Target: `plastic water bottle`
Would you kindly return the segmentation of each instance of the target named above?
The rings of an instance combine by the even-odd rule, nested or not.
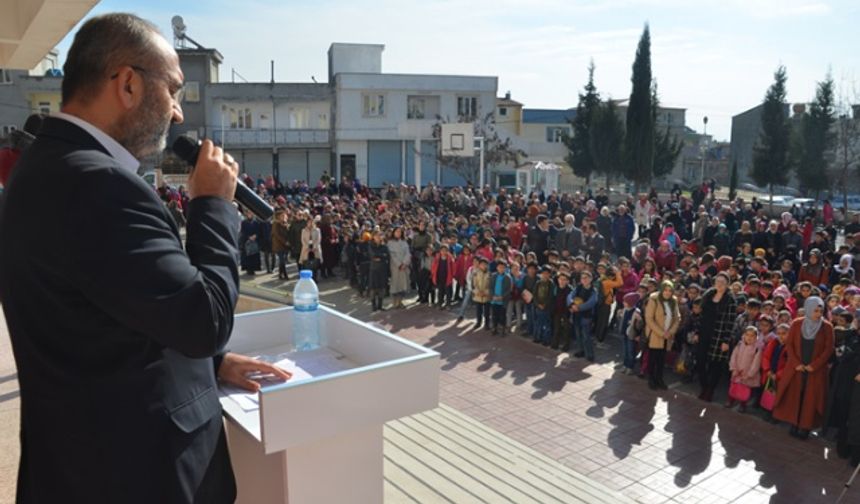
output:
[[[302,351],[313,350],[320,347],[319,320],[319,291],[313,279],[313,273],[309,270],[301,270],[300,278],[295,287],[293,293],[294,312],[293,317],[293,341],[296,351]]]

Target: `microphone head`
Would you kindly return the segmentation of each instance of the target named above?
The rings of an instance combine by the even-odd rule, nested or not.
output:
[[[174,142],[172,146],[173,152],[179,157],[191,165],[194,166],[196,162],[199,151],[200,142],[183,135],[178,137]]]

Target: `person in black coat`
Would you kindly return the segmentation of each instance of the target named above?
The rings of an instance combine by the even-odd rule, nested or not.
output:
[[[383,298],[387,286],[390,269],[390,255],[389,250],[384,240],[384,235],[381,230],[374,231],[372,240],[368,246],[369,271],[368,286],[372,300],[373,311],[383,310]]]
[[[289,375],[266,363],[224,352],[231,333],[238,292],[238,214],[232,202],[239,165],[210,141],[204,141],[188,184],[190,195],[185,249],[175,223],[155,191],[137,174],[138,160],[162,150],[170,122],[183,121],[177,95],[183,84],[177,54],[152,24],[130,14],[109,14],[91,18],[80,29],[67,55],[63,85],[63,113],[47,118],[33,145],[22,156],[6,190],[0,222],[0,292],[17,367],[21,398],[21,449],[16,500],[19,504],[58,502],[165,503],[233,503],[236,489],[225,437],[216,379],[253,390],[260,386],[244,378],[246,372],[273,373],[285,379]]]
[[[526,238],[526,243],[529,251],[535,252],[538,260],[539,264],[545,264],[547,260],[546,254],[549,244],[549,223],[546,215],[539,215],[536,220],[537,226],[529,229]]]
[[[241,269],[252,275],[257,271],[261,270],[261,236],[262,232],[261,225],[261,221],[256,218],[249,210],[241,224],[239,237],[240,261]]]
[[[851,327],[853,320],[852,314],[840,306],[833,312],[836,325],[834,332],[836,349],[832,361],[832,385],[829,391],[827,413],[825,428],[836,428],[837,454],[842,458],[851,458],[853,466],[860,462],[860,343],[855,330]]]

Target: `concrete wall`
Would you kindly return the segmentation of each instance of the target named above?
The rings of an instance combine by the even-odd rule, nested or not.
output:
[[[333,43],[330,47],[328,52],[329,68],[329,82],[334,82],[334,76],[340,73],[374,73],[379,74],[382,70],[382,53],[385,46],[376,44],[355,44]]]
[[[28,116],[33,113],[38,112],[39,101],[46,101],[50,103],[50,113],[58,112],[61,104],[61,77],[40,77],[30,76],[26,70],[7,70],[13,82],[5,84],[0,84],[0,144],[6,140],[2,135],[3,127],[13,126],[17,129],[21,129]]]
[[[733,117],[732,119],[731,140],[732,150],[730,162],[730,167],[736,162],[738,166],[738,178],[740,182],[750,180],[749,175],[752,169],[753,153],[754,146],[759,136],[761,127],[761,118],[762,106],[759,105]]]
[[[410,95],[439,96],[440,116],[453,121],[457,121],[457,96],[477,96],[479,116],[494,112],[497,77],[380,74],[340,74],[336,77],[335,134],[337,140],[386,140],[405,139],[408,135],[399,134],[398,126],[405,122],[426,125],[421,138],[429,138],[430,127],[435,120],[407,120],[407,100]],[[363,111],[363,98],[365,94],[384,95],[384,115],[380,117],[365,117]]]
[[[341,155],[355,155],[356,163],[356,178],[365,183],[368,181],[368,152],[367,141],[357,140],[345,140],[343,141],[338,141],[335,148],[336,156],[335,165],[336,163],[335,171],[340,177],[340,161]]]

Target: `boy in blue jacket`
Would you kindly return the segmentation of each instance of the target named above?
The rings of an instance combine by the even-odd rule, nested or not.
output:
[[[583,270],[580,276],[580,282],[572,292],[568,295],[567,304],[572,314],[572,325],[580,350],[573,355],[576,357],[584,357],[591,362],[595,362],[593,338],[593,327],[594,313],[598,298],[597,290],[593,283],[593,274],[588,270]]]

